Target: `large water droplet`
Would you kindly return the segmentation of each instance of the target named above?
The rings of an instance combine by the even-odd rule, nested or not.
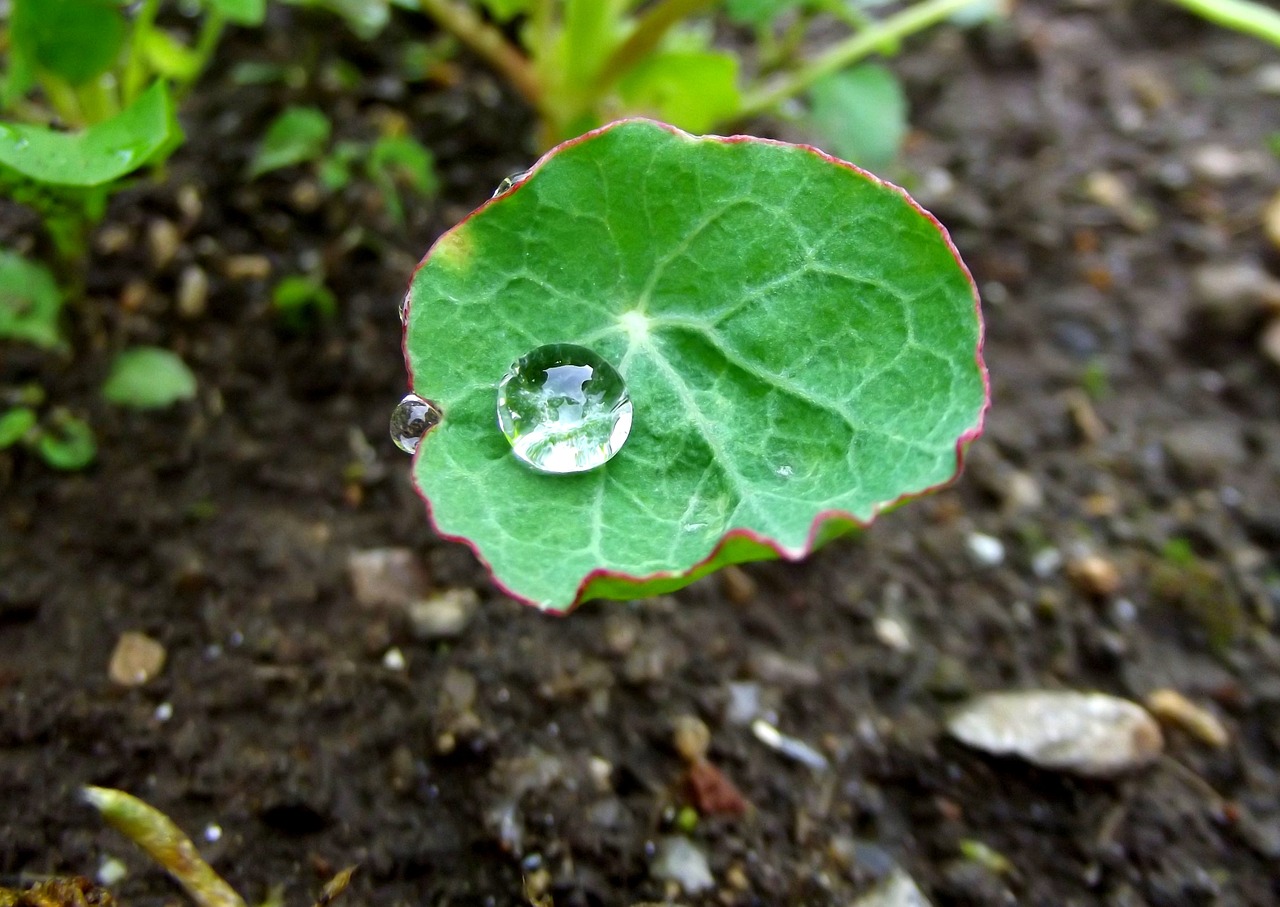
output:
[[[525,170],[507,177],[502,180],[492,196],[495,198],[513,189],[517,185],[525,180],[530,174],[532,170]]]
[[[440,422],[441,416],[439,409],[429,401],[412,394],[407,394],[396,406],[390,419],[390,435],[397,447],[410,454],[414,453],[423,435]]]
[[[543,473],[578,473],[600,466],[614,456],[626,440],[632,427],[633,407],[621,375],[609,363],[588,348],[570,344],[550,344],[536,348],[515,362],[499,384],[497,404],[498,423],[518,459]]]

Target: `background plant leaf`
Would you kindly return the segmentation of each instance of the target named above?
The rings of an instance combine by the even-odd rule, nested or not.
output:
[[[269,125],[249,170],[250,177],[255,178],[273,170],[321,159],[327,147],[332,128],[330,120],[322,111],[311,107],[289,107],[279,114]]]
[[[196,392],[196,378],[189,368],[177,354],[163,348],[142,346],[124,350],[115,358],[102,389],[103,398],[115,404],[140,409],[154,409],[167,407],[179,401],[194,397]]]
[[[628,109],[650,113],[676,125],[694,132],[701,132],[733,117],[740,107],[741,98],[738,86],[738,60],[732,53],[678,50],[654,54],[646,58],[624,76],[618,86],[618,92]]]
[[[64,344],[57,322],[64,298],[51,272],[44,266],[11,251],[0,249],[0,339],[20,340],[44,348],[59,348]]]
[[[857,66],[831,75],[815,84],[810,92],[811,102],[810,120],[812,130],[823,138],[833,152],[858,165],[874,169],[890,165],[897,157],[908,130],[908,104],[905,93],[897,77],[886,67],[874,63]]]
[[[957,471],[960,448],[979,431],[987,399],[976,291],[945,232],[899,189],[811,149],[750,138],[696,138],[648,120],[619,122],[552,150],[529,177],[441,237],[424,260],[411,285],[406,354],[415,392],[438,403],[445,415],[418,447],[414,476],[440,533],[471,544],[511,594],[559,612],[588,597],[635,597],[674,589],[726,563],[776,556],[796,558],[909,496],[947,482]],[[635,427],[621,452],[601,469],[570,476],[545,476],[520,467],[495,424],[495,386],[515,358],[548,341],[585,344],[619,367],[635,404]]]
[[[74,86],[84,84],[107,70],[116,60],[124,41],[125,21],[116,3],[111,0],[16,0],[12,15],[11,39],[24,58],[40,69],[58,76]]]
[[[34,125],[0,123],[0,163],[38,182],[50,185],[88,187],[109,183],[157,159],[175,147],[181,138],[167,87],[158,81],[118,115],[77,132],[60,132]]]

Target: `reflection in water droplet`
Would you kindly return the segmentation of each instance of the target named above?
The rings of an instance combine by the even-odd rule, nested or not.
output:
[[[527,178],[532,171],[530,170],[525,170],[507,177],[502,180],[492,196],[495,198],[509,191]]]
[[[133,151],[126,149],[120,149],[115,152],[115,155],[118,162],[123,165],[127,165],[133,162],[135,156]]]
[[[394,409],[390,422],[390,435],[397,447],[408,453],[414,453],[423,435],[440,422],[442,413],[434,404],[413,394],[407,394]]]
[[[600,466],[614,456],[626,441],[632,427],[633,407],[621,375],[609,363],[589,349],[571,344],[550,344],[536,348],[515,362],[499,384],[497,404],[498,423],[518,459],[543,473],[578,473]]]

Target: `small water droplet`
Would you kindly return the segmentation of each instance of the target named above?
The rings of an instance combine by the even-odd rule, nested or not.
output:
[[[622,376],[609,363],[588,348],[570,344],[550,344],[536,348],[515,362],[499,384],[497,404],[498,424],[519,460],[540,471],[560,474],[581,472],[600,466],[614,456],[626,441],[632,427],[633,407]]]
[[[791,477],[794,474],[792,466],[783,464],[785,465],[778,466],[775,470],[776,475],[783,478]]]
[[[410,293],[406,293],[399,305],[399,316],[400,322],[403,326],[407,325],[410,307]]]
[[[396,406],[390,419],[390,435],[397,447],[410,454],[414,453],[423,435],[440,422],[441,412],[433,403],[413,394],[407,394]]]
[[[133,151],[128,149],[120,149],[115,152],[115,155],[118,162],[123,165],[127,165],[132,163],[135,156]]]
[[[511,175],[503,179],[492,196],[495,198],[510,191],[527,178],[532,171],[526,170]]]
[[[24,150],[30,145],[29,139],[25,137],[20,137],[16,141],[14,146],[16,150]]]

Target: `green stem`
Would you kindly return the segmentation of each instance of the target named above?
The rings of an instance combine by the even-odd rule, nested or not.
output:
[[[192,75],[175,88],[175,94],[180,96],[186,93],[208,66],[226,25],[226,17],[221,11],[211,8],[206,14],[194,46],[197,64],[194,68]]]
[[[127,107],[140,93],[146,80],[147,70],[145,59],[144,41],[152,30],[159,5],[159,0],[144,0],[133,22],[127,59],[121,92],[121,104]]]
[[[622,76],[654,50],[672,26],[683,19],[711,6],[717,0],[659,0],[644,12],[628,39],[612,53],[602,66],[594,87],[592,102],[610,88]]]
[[[1248,0],[1169,0],[1174,3],[1216,24],[1254,36],[1280,46],[1280,12]]]
[[[493,67],[511,84],[522,97],[536,108],[540,108],[542,87],[529,60],[495,28],[483,20],[470,8],[455,0],[418,0],[421,9]]]
[[[742,118],[758,115],[807,89],[816,82],[872,53],[887,42],[897,41],[933,25],[969,6],[986,2],[986,0],[926,0],[899,12],[838,43],[809,63],[783,78],[747,93],[739,113]]]

